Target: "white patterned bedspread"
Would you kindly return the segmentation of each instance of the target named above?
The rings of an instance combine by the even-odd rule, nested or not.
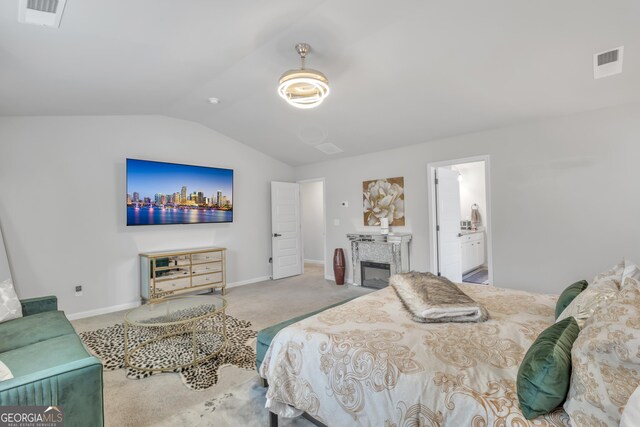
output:
[[[413,426],[569,426],[568,416],[560,409],[547,416],[530,421],[525,420],[520,411],[516,393],[516,378],[519,365],[527,350],[539,333],[554,322],[554,308],[557,297],[503,289],[484,285],[459,285],[463,291],[486,307],[490,314],[490,320],[484,323],[423,324],[412,321],[392,288],[388,287],[318,314],[281,330],[272,342],[259,372],[269,383],[267,407],[282,416],[295,416],[304,411],[329,426],[373,426],[390,427]]]

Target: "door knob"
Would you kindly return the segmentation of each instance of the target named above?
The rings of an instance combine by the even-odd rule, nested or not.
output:
[[[279,237],[283,235],[276,233],[275,233],[274,232],[273,237]]]
[[[457,236],[457,237],[461,237],[464,235],[462,233],[458,233]]]

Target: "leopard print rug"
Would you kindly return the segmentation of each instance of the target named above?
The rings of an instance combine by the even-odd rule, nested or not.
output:
[[[231,365],[250,370],[255,369],[256,357],[255,350],[248,343],[257,336],[257,332],[250,329],[250,322],[226,315],[226,333],[229,343],[223,347],[220,335],[203,332],[197,334],[197,355],[201,357],[222,348],[218,355],[198,365],[171,370],[180,374],[185,385],[192,390],[206,390],[218,382],[218,371],[221,366]],[[134,353],[131,360],[135,365],[150,368],[157,368],[175,365],[177,360],[181,363],[188,363],[192,360],[193,342],[191,333],[187,333],[185,326],[173,326],[171,327],[129,327],[129,349],[160,334],[177,332],[177,335],[149,345]],[[79,333],[80,337],[93,354],[101,360],[106,371],[124,368],[124,324],[117,324],[112,326],[94,331]],[[222,312],[212,317],[198,321],[198,330],[210,329],[218,333],[222,333]],[[141,379],[157,373],[127,368],[127,377],[131,379]],[[178,315],[194,317],[192,312],[183,312]]]

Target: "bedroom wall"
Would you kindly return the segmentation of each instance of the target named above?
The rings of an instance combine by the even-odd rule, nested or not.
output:
[[[12,279],[11,273],[7,257],[2,235],[2,231],[0,228],[0,283],[8,279]]]
[[[300,195],[302,211],[303,247],[305,261],[318,262],[324,262],[324,213],[323,200],[324,198],[322,181],[307,182],[300,183]]]
[[[625,256],[640,263],[640,199],[637,186],[640,181],[640,104],[538,121],[533,123],[454,137],[387,151],[315,164],[296,168],[296,179],[326,177],[327,255],[337,247],[349,249],[346,233],[371,229],[363,226],[361,185],[364,180],[404,175],[406,226],[393,231],[411,231],[414,237],[411,247],[411,268],[426,271],[430,266],[427,199],[427,163],[490,154],[491,179],[488,186],[492,203],[494,277],[496,285],[539,292],[558,293],[575,280],[587,278],[611,266]],[[332,276],[331,265],[325,267],[326,276]],[[344,199],[350,204],[346,209],[339,205]]]
[[[216,245],[228,248],[227,264],[229,284],[265,280],[270,274],[270,180],[293,180],[293,168],[198,124],[160,116],[101,116],[84,117],[0,118],[0,220],[18,294],[23,297],[57,294],[62,309],[71,314],[94,314],[108,309],[125,308],[139,302],[138,252]],[[234,168],[234,222],[230,224],[206,224],[127,227],[125,216],[125,161],[126,157],[229,168]],[[73,288],[83,284],[83,297],[75,297]]]

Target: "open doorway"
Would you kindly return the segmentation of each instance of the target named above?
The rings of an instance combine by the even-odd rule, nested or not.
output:
[[[428,168],[429,174],[430,226],[430,237],[432,253],[431,271],[446,277],[455,282],[482,284],[493,284],[489,181],[489,156],[476,157],[429,164]]]
[[[302,218],[302,243],[304,267],[304,273],[317,272],[324,277],[325,252],[325,209],[324,178],[300,181],[300,198]]]

